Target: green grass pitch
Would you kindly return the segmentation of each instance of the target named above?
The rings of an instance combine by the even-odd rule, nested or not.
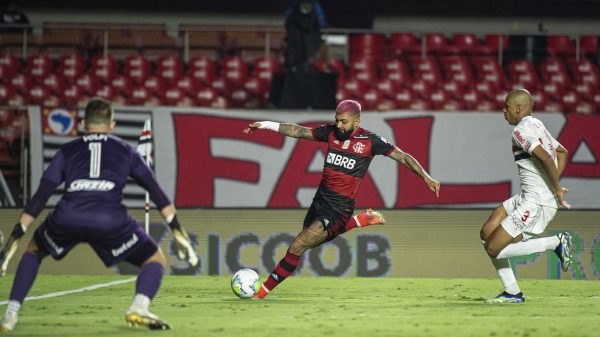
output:
[[[497,294],[501,288],[499,280],[469,279],[339,278],[317,277],[291,277],[264,300],[241,300],[235,297],[229,287],[229,277],[185,276],[166,276],[163,281],[162,287],[150,309],[174,327],[171,331],[151,332],[155,336],[326,336],[330,337],[345,336],[478,336],[520,336],[524,337],[545,336],[597,336],[600,329],[600,288],[597,281],[583,281],[521,280],[520,285],[528,300],[523,304],[490,305],[483,302],[484,298]],[[130,328],[125,324],[124,315],[133,295],[134,281],[85,292],[25,302],[17,327],[11,336],[145,336],[149,331],[139,328]],[[127,278],[122,276],[63,276],[39,275],[31,292],[32,296],[78,288]],[[12,283],[12,275],[0,279],[0,299],[6,299]],[[0,310],[4,312],[6,305],[0,305]]]

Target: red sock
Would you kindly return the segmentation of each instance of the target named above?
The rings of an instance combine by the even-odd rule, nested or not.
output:
[[[270,291],[282,282],[290,275],[295,271],[297,266],[300,261],[301,256],[293,254],[288,251],[285,256],[278,264],[272,272],[268,278],[263,284],[264,287]]]
[[[345,231],[348,231],[352,229],[360,226],[360,225],[357,221],[357,216],[352,216],[348,222],[346,223],[345,227]]]

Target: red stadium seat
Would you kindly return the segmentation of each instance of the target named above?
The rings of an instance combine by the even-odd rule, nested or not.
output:
[[[471,72],[471,65],[468,61],[466,57],[454,55],[448,56],[441,56],[439,59],[444,71],[449,72],[464,72],[466,71]]]
[[[542,106],[551,99],[551,98],[552,97],[542,90],[536,90],[531,92],[534,104],[534,110],[535,110],[537,106]]]
[[[48,56],[44,54],[36,54],[28,57],[27,64],[27,72],[32,79],[40,81],[54,71],[54,63],[52,59]]]
[[[69,106],[74,106],[78,104],[84,96],[85,94],[84,90],[79,86],[75,84],[70,84],[72,85],[67,85],[64,89],[62,95],[64,102]]]
[[[438,110],[442,110],[442,108],[451,98],[449,94],[444,90],[440,88],[435,88],[430,94],[429,100],[431,103],[434,109]]]
[[[9,82],[9,79],[13,77],[17,72],[18,70],[7,65],[1,64],[0,65],[0,82]]]
[[[52,93],[57,94],[58,94],[62,93],[64,86],[65,82],[63,78],[60,76],[56,74],[49,74],[49,75],[44,78],[43,77],[42,83],[45,87],[49,89]]]
[[[257,78],[253,78],[249,79],[244,83],[243,88],[250,94],[256,97],[262,97],[268,90],[269,89],[267,85],[268,84],[263,81],[262,81]]]
[[[194,98],[195,102],[198,106],[209,107],[213,106],[217,101],[219,97],[219,95],[218,91],[213,88],[206,87],[199,90],[195,93]]]
[[[88,74],[84,74],[76,80],[75,83],[77,85],[83,89],[84,93],[91,95],[94,95],[96,91],[97,91],[100,84],[100,82],[97,78],[92,75]]]
[[[564,107],[561,103],[554,101],[549,101],[538,111],[545,112],[557,112],[562,113],[566,112]]]
[[[498,35],[493,34],[484,36],[483,44],[477,47],[474,51],[474,53],[484,55],[497,56],[500,50],[505,51],[509,48],[510,39],[508,35]]]
[[[574,107],[573,112],[581,114],[588,114],[586,115],[596,114],[598,110],[595,104],[586,101],[582,101]]]
[[[418,111],[422,111],[431,110],[432,108],[431,104],[429,101],[422,99],[414,99],[410,104],[408,108],[411,110]]]
[[[559,103],[560,101],[566,110],[565,112],[573,112],[575,111],[575,107],[581,102],[581,98],[577,92],[573,91],[566,91],[561,95]]]
[[[222,78],[217,78],[209,85],[220,93],[220,94],[229,95],[229,93],[232,89],[232,86]]]
[[[598,67],[594,63],[589,60],[585,59],[581,59],[579,62],[573,59],[568,62],[573,74],[573,77],[577,80],[581,79],[585,75],[592,73],[599,73]]]
[[[188,75],[196,81],[200,83],[207,84],[209,84],[216,80],[216,72],[214,68],[191,68],[189,71]]]
[[[398,89],[394,97],[394,99],[396,102],[399,108],[408,108],[411,104],[413,102],[417,99],[417,95],[412,89],[406,88],[401,88],[399,89]]]
[[[353,95],[353,93],[346,89],[342,87],[338,87],[336,90],[336,104],[338,104],[342,101],[348,99],[355,99],[353,100],[359,99]]]
[[[60,57],[58,73],[69,83],[74,83],[77,78],[83,73],[86,67],[85,60],[81,55],[75,54],[65,54]]]
[[[250,99],[250,95],[245,89],[239,88],[232,91],[230,97],[229,97],[231,101],[232,107],[237,108],[244,108],[249,100]]]
[[[143,87],[137,87],[133,89],[129,96],[127,101],[129,104],[136,105],[144,105],[153,97],[152,90],[146,87],[142,86]]]
[[[126,96],[130,93],[133,87],[133,83],[131,79],[129,77],[122,75],[118,75],[110,81],[110,85],[114,88],[118,90],[119,94]]]
[[[8,101],[8,105],[18,106],[22,106],[28,104],[26,96],[24,94],[16,93],[10,97]]]
[[[428,100],[431,93],[432,88],[432,84],[422,79],[416,79],[410,84],[410,88],[420,97],[426,100]]]
[[[473,110],[477,111],[486,112],[501,111],[502,109],[497,107],[497,106],[494,102],[487,100],[481,100],[476,106]]]
[[[0,65],[4,65],[8,67],[12,72],[16,73],[20,71],[21,69],[21,62],[19,58],[12,54],[8,53],[3,53],[1,54],[0,55]]]
[[[416,55],[421,53],[422,46],[420,41],[416,38],[414,34],[410,33],[391,33],[389,40],[389,46],[392,51],[395,55]]]
[[[591,100],[598,91],[598,89],[594,86],[589,83],[577,83],[572,86],[572,89],[584,98],[586,99],[590,99]]]
[[[234,87],[238,87],[243,85],[247,79],[247,68],[238,68],[224,69],[222,72],[222,77],[225,82],[228,86]]]
[[[51,94],[47,96],[42,100],[41,104],[46,107],[60,107],[64,105],[64,102],[61,97],[56,95]]]
[[[584,83],[588,83],[597,87],[600,85],[600,74],[595,72],[592,72],[581,75],[579,82]]]
[[[194,69],[207,69],[209,68],[216,69],[216,67],[215,63],[213,59],[207,56],[203,55],[198,55],[193,57],[192,57],[189,62],[189,68]]]
[[[418,73],[419,79],[429,82],[433,85],[434,85],[438,83],[442,80],[440,73],[436,72],[423,72],[419,74]]]
[[[200,87],[200,84],[198,80],[190,76],[185,76],[183,77],[177,81],[176,86],[181,89],[185,91],[188,94],[192,94],[196,92]]]
[[[349,66],[349,71],[352,75],[358,72],[363,72],[367,71],[371,72],[375,72],[376,67],[376,63],[371,60],[367,59],[355,59],[350,61]]]
[[[451,97],[456,98],[461,98],[464,91],[465,86],[460,82],[455,80],[446,80],[448,81],[444,81],[441,85],[442,90],[443,89],[451,95]]]
[[[427,72],[440,72],[439,65],[436,58],[429,56],[424,58],[414,56],[416,57],[409,57],[409,61],[412,66],[416,78],[416,73]]]
[[[253,64],[252,77],[257,78],[262,81],[268,83],[270,82],[273,73],[279,72],[281,68],[280,64],[275,57],[270,57],[269,58],[263,57],[259,57],[254,60]]]
[[[400,86],[397,82],[392,80],[388,78],[383,78],[385,79],[380,79],[376,84],[375,86],[378,91],[382,93],[385,97],[392,98],[393,98],[395,94],[400,87]]]
[[[350,60],[357,59],[367,59],[377,63],[382,60],[385,53],[385,36],[382,34],[351,34],[349,41],[349,52]]]
[[[596,57],[598,54],[598,36],[581,36],[580,39],[580,51],[581,55],[588,57]]]
[[[549,55],[554,56],[573,56],[575,53],[575,47],[571,38],[571,37],[564,35],[551,35],[547,37],[547,51]]]
[[[320,60],[317,64],[317,68],[318,68],[320,72],[334,73],[338,73],[338,80],[346,78],[346,69],[345,65],[342,60],[336,59],[331,59],[327,62],[323,61],[325,60]]]
[[[368,89],[362,93],[361,98],[361,102],[363,111],[366,110],[377,110],[379,102],[383,99],[384,95],[380,91],[375,88],[370,88]]]
[[[390,72],[397,71],[409,73],[409,70],[407,65],[405,61],[396,58],[394,59],[388,59],[384,61],[380,64],[380,70],[383,72]]]
[[[368,86],[370,86],[377,81],[378,81],[378,77],[376,71],[372,70],[366,70],[364,71],[356,72],[352,74],[354,78],[365,83]]]
[[[10,84],[15,88],[17,92],[25,95],[25,94],[29,92],[29,90],[32,85],[32,80],[28,75],[22,74],[17,74],[10,79]]]
[[[92,68],[91,73],[97,80],[105,84],[110,82],[117,74],[117,70],[111,66],[98,66],[100,67],[96,67]]]
[[[455,53],[458,51],[454,48],[448,44],[448,39],[444,34],[434,33],[429,33],[424,36],[425,41],[425,45],[427,53],[441,54],[450,53]]]
[[[163,100],[164,104],[168,105],[175,106],[179,105],[181,101],[182,102],[186,95],[185,91],[177,87],[172,87],[164,91]]]
[[[484,98],[486,98],[490,99],[494,97],[500,86],[497,82],[492,82],[484,80],[480,80],[482,81],[477,81],[474,85],[474,89],[481,93]]]
[[[124,62],[125,65],[124,74],[125,75],[132,79],[133,82],[137,84],[141,84],[145,82],[151,75],[152,71],[150,61],[145,57],[138,54],[134,54],[127,57]]]
[[[341,87],[342,87],[350,92],[356,97],[358,97],[366,88],[366,86],[363,81],[361,81],[355,78],[347,78],[343,83]]]
[[[452,45],[461,53],[466,53],[470,54],[477,50],[480,45],[480,42],[477,36],[473,34],[454,34],[452,37]]]
[[[592,100],[596,105],[596,106],[600,111],[600,91],[598,92],[596,92],[592,98]]]
[[[505,100],[507,95],[509,92],[508,90],[504,89],[499,89],[496,93],[492,100],[498,108],[499,106],[501,110],[502,109],[503,109],[505,104]]]
[[[31,104],[42,104],[43,100],[52,92],[42,85],[33,85],[29,90],[27,97],[28,102]]]
[[[174,85],[181,77],[183,73],[183,64],[180,57],[172,55],[164,55],[159,57],[157,61],[157,67],[156,74],[163,79],[166,84],[170,85]]]
[[[108,55],[99,55],[94,57],[93,57],[91,61],[91,67],[93,68],[108,67],[113,69],[116,71],[118,67],[118,64],[116,60],[112,57]]]
[[[110,85],[103,85],[96,90],[95,95],[96,96],[109,100],[113,100],[118,94],[118,90],[114,88]]]
[[[247,65],[243,58],[240,56],[228,56],[223,59],[221,65],[223,69],[246,69],[247,71]]]
[[[3,105],[7,105],[10,99],[16,92],[15,88],[11,85],[7,83],[8,84],[0,84],[0,104]],[[5,110],[0,110],[0,111],[4,111]]]
[[[454,99],[450,99],[440,107],[440,110],[445,111],[461,111],[465,110],[465,107],[462,102]]]
[[[151,93],[154,95],[158,96],[162,96],[164,91],[166,87],[166,85],[162,78],[155,76],[151,76],[146,79],[142,84],[143,87],[150,89]]]

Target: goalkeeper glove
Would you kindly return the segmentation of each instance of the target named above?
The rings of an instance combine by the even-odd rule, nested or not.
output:
[[[20,240],[25,233],[26,227],[20,223],[16,223],[10,236],[2,248],[0,252],[0,276],[4,276],[8,267],[8,263],[16,251]]]
[[[179,259],[187,261],[191,266],[195,267],[198,263],[199,259],[189,237],[186,232],[179,223],[176,215],[173,215],[171,221],[167,220],[173,234],[175,241],[177,249],[177,254]]]

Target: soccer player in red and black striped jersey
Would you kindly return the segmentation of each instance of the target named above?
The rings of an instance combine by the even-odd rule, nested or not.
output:
[[[316,247],[356,227],[386,224],[382,213],[368,209],[353,217],[356,194],[360,183],[367,171],[373,157],[377,155],[385,155],[402,164],[421,177],[432,192],[439,196],[440,182],[432,178],[412,156],[370,131],[360,128],[360,117],[361,107],[358,102],[351,100],[344,100],[336,107],[335,124],[324,125],[317,128],[310,128],[292,124],[264,121],[251,123],[244,133],[251,133],[258,129],[268,129],[291,137],[308,139],[328,143],[328,150],[323,170],[322,180],[305,218],[302,231],[296,237],[288,249],[286,254],[263,284],[255,298],[263,298],[295,270],[303,253],[308,249]]]

